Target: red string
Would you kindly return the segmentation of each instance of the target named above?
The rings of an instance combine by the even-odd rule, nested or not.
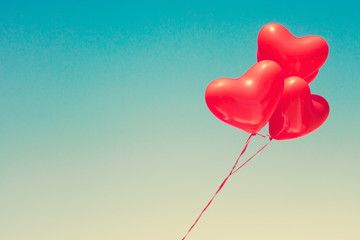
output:
[[[182,239],[183,240],[184,240],[198,222],[202,215],[207,209],[217,195],[223,187],[231,175],[238,171],[241,168],[247,163],[256,155],[260,152],[271,142],[272,138],[268,135],[262,135],[257,133],[255,134],[251,134],[248,138],[246,142],[242,151],[238,157],[235,163],[227,177],[224,179],[220,186],[215,193],[211,199],[202,211],[198,217],[190,228],[186,234]],[[249,144],[252,137],[256,135],[258,135],[264,138],[267,136],[269,137],[269,142],[266,144],[259,150],[241,165],[235,170],[234,170],[236,167],[241,157],[245,152]]]
[[[234,171],[231,173],[233,174],[239,170],[240,169],[254,157],[266,147],[272,140],[271,136],[269,139],[269,142],[267,143],[260,149],[247,160],[240,166]]]

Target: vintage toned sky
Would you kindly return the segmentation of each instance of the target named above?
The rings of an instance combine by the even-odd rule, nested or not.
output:
[[[181,239],[230,169],[248,135],[216,119],[205,106],[204,93],[206,86],[218,77],[238,77],[256,62],[257,35],[262,26],[271,22],[278,22],[290,30],[295,36],[318,35],[326,39],[330,48],[329,58],[311,85],[312,92],[324,96],[330,104],[330,114],[326,123],[314,133],[299,139],[273,142],[247,166],[233,176],[187,239],[200,240],[238,239],[257,240],[321,240],[359,240],[360,204],[360,150],[359,146],[360,90],[360,33],[359,4],[341,1],[324,3],[313,1],[223,1],[112,1],[4,1],[0,7],[0,240],[106,240]],[[260,140],[256,138],[249,150],[253,151],[260,146]]]

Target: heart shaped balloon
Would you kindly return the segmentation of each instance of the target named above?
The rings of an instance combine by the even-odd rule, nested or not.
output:
[[[303,78],[309,83],[315,78],[316,73],[326,60],[329,52],[328,46],[325,40],[319,36],[295,37],[284,27],[282,25],[275,23],[271,23],[264,26],[260,31],[258,37],[258,59],[264,60],[268,59],[277,62],[282,67],[285,78],[292,76],[297,76]]]
[[[318,74],[319,70],[316,70],[316,71],[305,78],[304,79],[305,81],[309,83],[313,81],[316,77]],[[259,56],[259,51],[257,51],[257,60],[258,62],[262,60],[260,54]]]
[[[329,112],[329,106],[326,100],[320,96],[311,94],[310,89],[306,81],[298,77],[290,77],[285,79],[283,94],[277,107],[269,122],[269,132],[272,138],[279,140],[283,140],[297,138],[306,135],[320,127],[324,123],[328,116]]]
[[[283,89],[284,80],[281,68],[275,61],[265,60],[257,63],[248,70],[244,75],[237,79],[225,78],[216,79],[209,84],[205,93],[205,99],[208,107],[215,116],[226,123],[250,133],[256,133],[266,124],[273,113],[280,99]]]

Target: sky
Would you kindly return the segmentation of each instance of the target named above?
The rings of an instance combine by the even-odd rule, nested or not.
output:
[[[316,78],[310,85],[312,93],[325,97],[330,104],[330,114],[326,122],[316,131],[304,137],[286,141],[274,141],[245,167],[233,175],[187,239],[312,240],[360,239],[358,228],[360,220],[360,175],[359,120],[360,32],[359,4],[340,1],[321,3],[313,1],[195,1],[119,1],[5,1],[0,4],[0,240],[48,240],[181,239],[229,171],[249,135],[216,119],[207,108],[204,97],[206,87],[212,80],[223,77],[238,78],[256,63],[257,35],[264,24],[275,22],[282,24],[295,36],[319,35],[327,41],[330,49],[328,58]],[[251,154],[261,147],[260,138],[254,138],[247,152]],[[261,133],[269,132],[266,126]]]

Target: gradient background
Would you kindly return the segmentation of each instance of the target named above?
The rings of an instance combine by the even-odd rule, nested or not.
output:
[[[360,240],[360,160],[359,120],[360,32],[359,3],[342,1],[319,4],[315,1],[268,1],[244,2],[236,1],[122,2],[63,1],[55,3],[47,1],[7,1],[0,4],[0,240],[49,240],[181,239],[231,168],[248,135],[216,119],[207,109],[204,99],[205,88],[213,80],[220,77],[238,77],[256,62],[257,35],[262,26],[270,22],[280,22],[296,36],[318,35],[326,39],[330,48],[328,60],[311,86],[312,92],[323,96],[328,100],[331,110],[327,122],[314,133],[295,140],[273,142],[246,167],[233,176],[187,239],[202,240],[236,239],[259,240],[321,240]],[[254,139],[249,153],[260,147],[260,139]]]

